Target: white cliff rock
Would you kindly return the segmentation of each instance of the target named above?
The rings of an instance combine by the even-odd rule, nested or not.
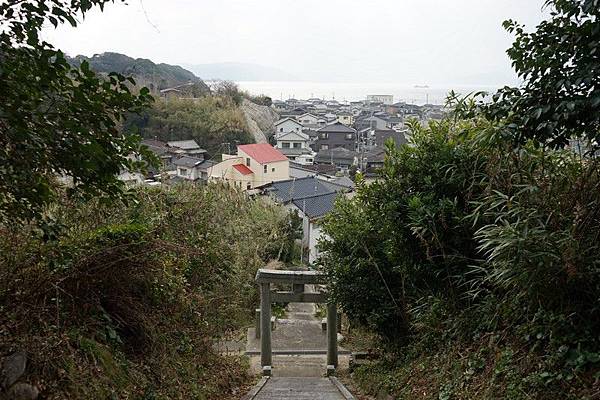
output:
[[[274,134],[274,123],[279,119],[279,115],[270,107],[266,106],[258,105],[244,98],[241,108],[242,111],[246,120],[247,125],[257,144],[258,143],[268,143],[268,138]]]

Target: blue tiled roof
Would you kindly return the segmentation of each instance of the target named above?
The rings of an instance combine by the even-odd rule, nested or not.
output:
[[[305,215],[311,218],[315,218],[320,217],[328,213],[333,209],[338,193],[333,193],[323,194],[305,198],[293,200],[292,202],[298,209],[303,211]]]
[[[277,201],[283,203],[287,203],[296,199],[300,199],[318,195],[336,193],[333,189],[323,183],[319,179],[312,177],[306,177],[283,181],[273,182],[267,190],[272,197]]]

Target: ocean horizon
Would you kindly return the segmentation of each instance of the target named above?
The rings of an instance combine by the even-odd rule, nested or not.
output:
[[[239,87],[253,95],[266,95],[275,100],[320,98],[328,100],[347,101],[357,101],[366,99],[367,95],[393,95],[395,102],[402,101],[414,104],[444,104],[448,93],[452,90],[463,95],[481,91],[492,93],[504,85],[471,85],[457,84],[437,85],[417,84],[413,85],[386,83],[351,83],[329,82],[283,81],[236,81]]]

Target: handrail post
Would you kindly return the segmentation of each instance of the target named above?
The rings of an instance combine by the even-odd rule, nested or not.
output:
[[[327,362],[328,366],[332,366],[337,369],[338,363],[337,338],[337,311],[335,303],[328,303],[327,308]]]
[[[270,287],[270,283],[260,283],[260,292],[261,298],[260,302],[261,306],[260,317],[261,345],[261,364],[263,372],[263,375],[270,375],[272,363],[271,340],[271,310]]]

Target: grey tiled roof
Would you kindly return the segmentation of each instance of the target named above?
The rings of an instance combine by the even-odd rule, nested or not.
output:
[[[210,160],[206,160],[196,167],[200,168],[202,170],[206,170],[211,167],[217,164],[217,162]]]
[[[168,146],[172,147],[176,147],[181,149],[184,150],[202,150],[195,140],[182,140],[178,141],[171,141],[167,142]]]
[[[196,167],[202,169],[206,169],[216,164],[216,162],[210,160],[206,160],[190,157],[185,156],[177,159],[173,163],[174,165],[179,166],[191,168]]]
[[[198,165],[203,162],[203,159],[200,159],[192,157],[182,157],[175,160],[174,160],[173,164],[177,166],[192,167],[196,167],[194,166]]]
[[[330,124],[323,127],[319,129],[318,130],[319,133],[324,132],[338,132],[349,133],[353,133],[357,132],[354,129],[347,126],[339,122],[335,122],[335,123]]]
[[[355,185],[353,181],[349,177],[343,176],[329,181],[324,181],[324,183],[336,191],[347,191],[355,188]]]
[[[353,163],[356,153],[341,147],[338,147],[333,149],[327,150],[320,150],[314,160],[320,162],[325,162],[333,160],[345,160]]]
[[[399,146],[408,142],[402,132],[398,132],[391,130],[379,130],[375,132],[375,142],[377,146],[383,147],[386,141],[390,138],[395,142],[396,146]]]
[[[337,173],[336,172],[336,168],[334,165],[324,164],[313,164],[311,165],[302,165],[301,168],[305,170],[312,171],[316,173],[321,174],[328,175]],[[291,162],[290,167],[294,167],[298,168],[298,164]]]
[[[315,218],[323,216],[328,213],[333,209],[338,193],[332,192],[334,193],[323,194],[301,199],[297,199],[292,201],[294,205],[310,218]]]
[[[295,148],[291,147],[289,148],[277,148],[281,153],[287,156],[293,155],[292,156],[307,154],[311,154],[313,153],[312,149],[308,148]]]
[[[384,162],[385,156],[385,148],[383,147],[376,147],[363,155],[366,158],[367,162]]]
[[[328,194],[334,192],[331,188],[326,185],[321,181],[312,176],[310,177],[300,178],[277,182],[273,182],[266,190],[275,200],[281,203],[287,203],[296,199],[300,199],[316,195]]]

